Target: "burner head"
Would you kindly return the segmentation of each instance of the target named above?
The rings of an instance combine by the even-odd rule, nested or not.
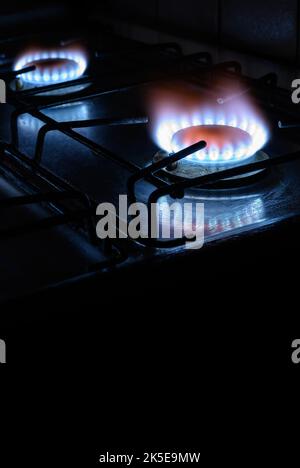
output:
[[[200,125],[186,126],[174,132],[175,127],[171,126],[166,133],[170,139],[169,147],[173,149],[170,151],[160,150],[155,156],[156,159],[168,157],[170,153],[177,152],[184,148],[188,147],[203,139],[208,144],[205,148],[192,154],[172,165],[166,167],[165,171],[170,175],[188,179],[223,170],[238,164],[246,159],[250,160],[251,156],[251,162],[263,160],[269,158],[266,154],[259,150],[266,138],[267,132],[261,123],[258,120],[248,124],[245,120],[241,126],[234,126],[232,120],[231,125],[226,125],[223,121],[220,125],[212,124],[204,124]],[[232,184],[241,181],[245,182],[262,172],[262,170],[227,179]],[[168,124],[166,126],[162,129],[167,130]],[[167,143],[167,139],[163,140]]]
[[[189,160],[202,165],[212,165],[216,166],[230,163],[233,164],[246,159],[252,156],[262,148],[268,139],[268,131],[262,120],[245,116],[238,118],[235,117],[226,119],[196,118],[179,117],[173,118],[164,118],[160,120],[156,128],[155,137],[157,143],[160,148],[170,154],[178,151],[200,140],[205,140],[207,144],[206,148],[188,157]]]
[[[239,128],[225,125],[199,125],[197,126],[188,127],[178,131],[173,135],[171,143],[175,151],[179,151],[181,149],[189,146],[201,140],[206,141],[207,145],[205,149],[198,152],[187,157],[191,160],[193,159],[205,162],[223,162],[241,159],[245,156],[247,149],[251,146],[252,138],[247,132]]]
[[[32,71],[21,75],[21,80],[25,83],[31,85],[46,85],[58,83],[76,79],[83,75],[87,66],[87,61],[86,54],[80,48],[71,50],[66,49],[52,50],[37,50],[23,53],[21,57],[16,62],[13,69],[17,71],[26,67],[34,65],[36,68]]]

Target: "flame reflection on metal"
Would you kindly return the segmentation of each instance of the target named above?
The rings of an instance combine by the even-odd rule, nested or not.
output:
[[[185,234],[192,233],[197,231],[204,230],[204,244],[215,238],[232,234],[245,230],[266,220],[265,206],[263,198],[258,194],[241,196],[236,198],[222,196],[209,198],[188,196],[182,200],[171,200],[166,197],[162,197],[159,201],[156,214],[157,218],[157,232],[160,239],[170,238],[171,239],[180,238]],[[204,203],[204,220],[199,221],[195,215],[195,207],[196,203]],[[145,237],[147,236],[148,220],[141,211],[140,219],[141,221],[141,229]]]
[[[199,199],[183,199],[186,204],[184,212],[184,219],[182,219],[182,210],[178,202],[174,204],[174,208],[172,211],[172,232],[179,232],[186,226],[192,226],[193,230],[197,229],[193,215],[193,209],[187,210],[186,208],[192,200],[194,202],[204,203],[204,242],[209,239],[223,234],[230,233],[249,227],[250,227],[265,220],[265,208],[263,198],[257,196],[241,198],[234,200],[230,200],[230,198],[210,199],[202,199],[200,196]],[[158,211],[160,229],[162,232],[164,224],[168,225],[172,203],[168,203],[167,199],[162,198],[159,203],[159,213]]]

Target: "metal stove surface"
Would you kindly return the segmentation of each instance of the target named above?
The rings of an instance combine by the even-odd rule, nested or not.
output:
[[[33,291],[64,280],[70,277],[90,272],[93,267],[106,258],[73,229],[69,227],[58,226],[49,232],[41,231],[34,233],[23,234],[17,237],[1,238],[0,255],[1,260],[0,279],[0,294],[2,301],[21,294],[27,294]],[[25,207],[1,208],[1,226],[9,230],[23,222],[28,223],[47,218],[51,211],[45,206],[30,205]],[[14,182],[8,180],[6,175],[0,174],[0,203],[6,199],[23,195],[25,194],[17,189]]]
[[[297,214],[300,208],[299,172],[299,163],[295,162],[276,168],[256,182],[251,182],[239,188],[211,190],[192,189],[185,195],[188,199],[204,201],[207,206],[208,220],[214,217],[213,209],[217,213],[223,211],[230,218],[249,207],[249,201],[258,200],[259,211],[258,216],[254,221],[266,224]],[[127,180],[132,171],[94,153],[66,136],[54,131],[48,135],[44,149],[43,158],[44,165],[89,195],[98,202],[104,201],[118,203],[118,194],[127,194]],[[103,148],[120,157],[137,167],[143,167],[151,162],[157,148],[151,138],[149,124],[96,127],[76,130],[80,134],[99,144]],[[59,121],[102,118],[108,117],[115,118],[120,117],[120,109],[126,109],[128,115],[138,115],[147,112],[141,105],[141,95],[145,92],[144,88],[109,94],[95,99],[71,105],[43,111],[49,116]],[[33,157],[35,148],[37,133],[41,126],[41,122],[27,114],[18,119],[20,148]],[[273,128],[272,137],[265,150],[272,157],[299,150],[300,145],[286,137],[284,131]],[[140,182],[138,188],[138,199],[145,202],[153,189],[152,185],[146,182]],[[251,229],[252,223],[249,219],[245,226],[240,226],[239,231]],[[228,235],[231,229],[224,229],[219,235]],[[209,241],[211,235],[207,233]]]

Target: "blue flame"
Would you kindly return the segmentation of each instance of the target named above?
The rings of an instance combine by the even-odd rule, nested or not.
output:
[[[169,153],[176,152],[183,148],[173,138],[176,132],[194,126],[209,126],[214,125],[238,128],[246,132],[250,137],[250,142],[247,146],[244,142],[235,141],[227,144],[220,148],[216,145],[211,145],[207,148],[190,155],[187,159],[202,163],[211,163],[216,164],[233,163],[244,160],[252,156],[265,145],[268,139],[268,129],[262,118],[258,116],[254,110],[249,106],[242,105],[237,107],[236,112],[231,109],[230,111],[222,109],[217,111],[212,108],[204,108],[189,114],[181,114],[168,109],[162,112],[156,122],[154,130],[154,138],[157,145],[162,149]]]
[[[14,70],[17,71],[22,69],[31,64],[37,64],[36,70],[22,74],[22,80],[28,84],[41,85],[53,84],[76,79],[83,75],[87,66],[87,61],[85,53],[81,49],[75,50],[56,50],[44,51],[26,52],[18,59],[14,65]],[[65,60],[62,64],[55,67],[50,63],[56,59]],[[42,68],[38,66],[38,62],[46,61],[49,60],[49,65]]]

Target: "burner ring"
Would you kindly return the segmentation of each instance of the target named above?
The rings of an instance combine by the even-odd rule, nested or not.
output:
[[[268,129],[262,118],[250,108],[241,109],[241,105],[236,111],[225,111],[221,114],[213,111],[209,112],[204,108],[197,113],[183,114],[178,113],[173,115],[169,110],[167,115],[162,112],[154,125],[154,138],[158,147],[168,153],[175,153],[199,140],[204,140],[208,143],[206,148],[187,157],[186,160],[203,165],[211,165],[216,166],[220,165],[233,164],[237,162],[243,161],[257,153],[264,146],[268,139]]]
[[[48,85],[77,79],[83,74],[87,66],[87,61],[84,54],[81,50],[74,50],[70,51],[66,50],[53,50],[49,51],[38,51],[25,53],[14,65],[14,70],[17,71],[22,69],[28,66],[35,65],[35,70],[22,74],[21,78],[23,82],[33,85]]]
[[[175,151],[178,151],[194,144],[201,140],[205,141],[207,145],[205,149],[191,155],[187,159],[191,160],[195,159],[202,161],[213,163],[218,163],[222,161],[223,163],[241,159],[246,154],[247,150],[251,145],[252,139],[249,133],[239,128],[225,125],[201,125],[184,128],[178,131],[173,135],[171,144]]]

